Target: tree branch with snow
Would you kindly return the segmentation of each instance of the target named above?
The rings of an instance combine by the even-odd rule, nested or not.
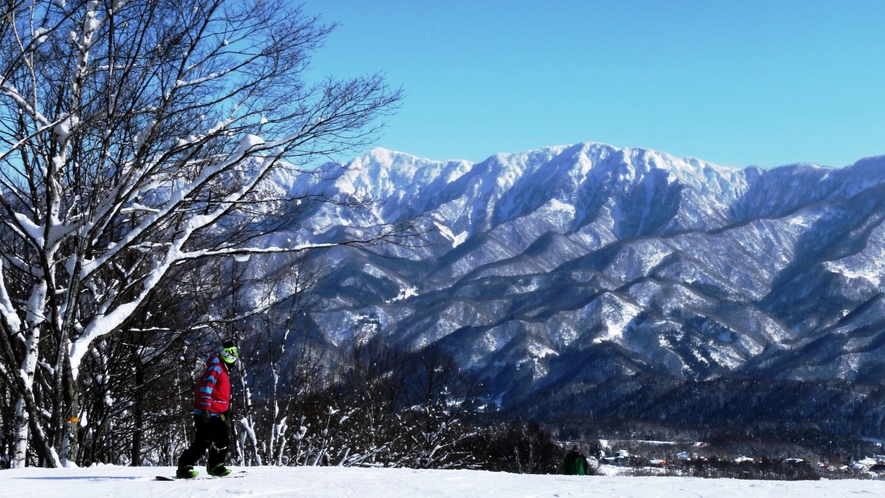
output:
[[[64,463],[78,404],[78,379],[82,363],[95,342],[119,331],[141,306],[165,287],[175,269],[218,258],[307,251],[330,244],[275,245],[264,233],[238,233],[245,225],[259,232],[264,218],[269,231],[280,225],[272,219],[287,209],[280,202],[268,203],[262,196],[263,183],[279,169],[308,171],[315,160],[363,146],[377,136],[378,120],[396,109],[402,93],[388,87],[380,75],[312,81],[306,71],[311,56],[333,29],[282,0],[256,2],[212,0],[106,3],[90,0],[60,2],[22,1],[4,4],[0,40],[6,49],[0,55],[0,240],[4,246],[0,260],[0,360],[4,372],[23,372],[11,381],[21,405],[17,426],[16,466],[24,466],[31,450],[51,466]],[[397,229],[365,227],[360,236],[332,244],[370,244],[395,236]],[[51,366],[44,375],[35,364]]]

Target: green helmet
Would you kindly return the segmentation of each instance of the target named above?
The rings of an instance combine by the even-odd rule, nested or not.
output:
[[[239,356],[237,348],[232,342],[228,341],[224,343],[223,348],[220,355],[224,362],[228,364],[232,364],[236,362]]]

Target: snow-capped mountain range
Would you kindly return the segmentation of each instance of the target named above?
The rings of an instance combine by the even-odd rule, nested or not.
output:
[[[435,343],[452,349],[462,364],[484,377],[492,397],[506,404],[528,394],[568,383],[595,383],[643,372],[661,372],[680,379],[703,380],[732,376],[868,382],[882,381],[885,364],[885,157],[871,157],[839,170],[801,163],[772,169],[725,167],[645,149],[621,149],[598,142],[495,155],[482,162],[432,161],[378,148],[344,166],[325,165],[319,174],[280,181],[279,187],[297,194],[309,193],[343,201],[358,195],[379,201],[364,210],[326,203],[310,212],[309,223],[292,236],[300,242],[337,240],[346,228],[415,219],[427,232],[407,246],[340,247],[324,255],[340,266],[318,292],[323,305],[311,316],[317,329],[333,343],[359,330],[415,347]]]

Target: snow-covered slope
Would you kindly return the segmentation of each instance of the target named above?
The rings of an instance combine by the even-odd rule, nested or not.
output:
[[[377,148],[343,167],[328,165],[310,178],[294,178],[287,186],[293,194],[309,193],[339,200],[370,198],[378,202],[363,210],[327,204],[312,211],[308,224],[293,235],[293,240],[335,240],[346,226],[381,224],[413,219],[428,230],[412,247],[340,248],[323,255],[343,268],[320,289],[326,306],[312,317],[318,328],[334,342],[355,330],[370,330],[414,347],[439,342],[458,354],[459,360],[485,378],[493,397],[508,402],[529,393],[570,382],[593,382],[643,372],[659,372],[683,379],[709,379],[738,374],[787,379],[885,380],[885,279],[882,272],[885,259],[885,157],[868,158],[841,169],[798,164],[768,170],[731,168],[643,149],[622,149],[595,142],[493,156],[479,164],[462,161],[437,162]]]
[[[375,469],[331,467],[300,467],[294,468],[250,467],[245,478],[163,482],[151,480],[155,474],[173,474],[172,467],[131,467],[99,466],[82,469],[51,469],[29,468],[0,471],[0,497],[82,498],[153,497],[174,498],[240,496],[272,496],[326,498],[339,498],[494,497],[602,497],[645,498],[653,496],[674,497],[686,496],[728,498],[774,498],[824,496],[836,498],[865,494],[874,496],[885,494],[885,481],[866,480],[770,481],[661,477],[627,477],[543,475],[531,475],[462,470]]]

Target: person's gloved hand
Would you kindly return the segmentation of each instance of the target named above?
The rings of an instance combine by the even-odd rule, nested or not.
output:
[[[211,415],[209,411],[207,410],[203,410],[202,413],[202,421],[207,424],[210,422]]]

